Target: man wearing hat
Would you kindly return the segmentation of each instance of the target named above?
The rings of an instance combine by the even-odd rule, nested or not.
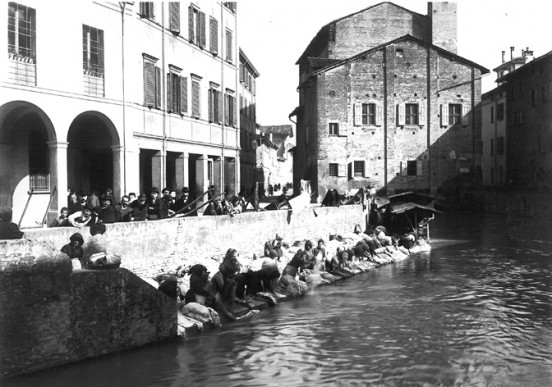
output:
[[[104,223],[106,224],[111,223],[115,223],[118,219],[117,212],[111,204],[112,200],[111,196],[104,194],[101,198],[100,206],[95,209],[95,210],[98,215],[98,222]]]
[[[173,210],[178,214],[174,216],[182,216],[188,214],[187,216],[197,216],[197,212],[195,204],[192,204],[192,200],[190,197],[190,191],[188,187],[182,187],[182,196],[175,202]]]
[[[147,220],[148,210],[148,205],[146,202],[146,195],[144,194],[140,194],[137,199],[136,201],[132,202],[131,206],[132,208],[132,215],[131,220],[136,221],[142,221]]]
[[[157,187],[153,187],[151,191],[150,196],[148,200],[148,220],[153,220],[162,219],[162,202],[159,196],[159,190]]]
[[[93,212],[93,208],[89,205],[87,205],[80,211],[78,211],[70,215],[68,218],[69,223],[71,226],[80,228],[88,226],[95,224],[96,220],[95,216]]]

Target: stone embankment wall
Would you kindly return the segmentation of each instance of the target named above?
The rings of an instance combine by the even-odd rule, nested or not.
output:
[[[71,263],[67,257],[44,244],[27,240],[20,241],[0,241],[0,377],[43,369],[171,338],[176,335],[177,322],[174,301],[154,288],[126,269],[102,271],[83,270],[73,271]]]
[[[289,210],[254,212],[249,212],[232,216],[206,216],[139,222],[108,224],[103,235],[91,235],[88,228],[80,230],[74,228],[40,229],[27,231],[24,237],[41,241],[58,250],[69,241],[69,237],[75,232],[81,232],[85,240],[85,253],[89,255],[95,252],[101,251],[122,256],[121,266],[142,277],[152,277],[161,272],[175,269],[190,257],[209,257],[223,255],[228,248],[234,248],[241,252],[255,253],[262,256],[264,243],[278,234],[288,241],[321,238],[327,240],[330,233],[352,232],[355,224],[366,225],[361,205],[349,205],[338,207],[306,207],[300,210]]]
[[[341,233],[353,230],[355,224],[364,225],[364,215],[360,205],[338,207],[308,207],[301,209],[247,213],[234,216],[198,217],[106,225],[106,232],[102,235],[91,235],[89,229],[63,228],[39,229],[25,231],[24,240],[0,242],[0,377],[39,370],[157,341],[176,336],[177,318],[174,301],[136,276],[149,277],[185,263],[188,257],[207,257],[223,254],[231,246],[239,251],[261,255],[265,241],[279,234],[289,241],[322,237],[327,239],[330,233]],[[87,255],[101,250],[122,256],[122,269],[103,271],[82,270],[72,271],[70,259],[58,251],[76,231],[83,233]]]

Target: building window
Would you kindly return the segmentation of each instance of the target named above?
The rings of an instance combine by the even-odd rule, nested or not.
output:
[[[210,51],[215,55],[219,54],[218,53],[218,22],[215,18],[210,18]]]
[[[151,19],[149,20],[154,20],[154,2],[140,2],[139,7],[139,15],[144,18]]]
[[[531,92],[531,105],[534,106],[536,105],[537,101],[536,93],[537,91],[536,89],[532,89]]]
[[[362,104],[362,124],[365,125],[375,125],[376,123],[376,106],[373,102],[368,104]]]
[[[504,111],[505,111],[504,107],[504,103],[501,103],[497,105],[497,120],[502,121],[504,118]]]
[[[237,109],[236,98],[232,95],[233,91],[229,91],[227,88],[227,92],[225,96],[225,125],[234,127],[235,129],[237,126]]]
[[[494,106],[491,106],[490,113],[490,122],[493,123],[494,123]]]
[[[144,53],[143,56],[144,62],[144,103],[146,107],[160,109],[161,107],[161,75],[160,68],[156,66],[158,59]]]
[[[521,110],[520,110],[517,115],[518,120],[517,121],[518,124],[523,124],[524,122],[524,112]]]
[[[34,9],[12,2],[8,3],[8,53],[9,58],[8,67],[8,80],[28,86],[36,86],[36,13]]]
[[[43,133],[39,131],[34,131],[29,135],[28,146],[29,178],[29,188],[34,191],[50,191],[49,159],[49,150],[46,143],[47,139]]]
[[[407,176],[416,176],[417,174],[417,161],[415,160],[410,160],[408,161],[407,162]]]
[[[203,48],[205,47],[206,43],[206,18],[205,14],[195,7],[191,5],[189,7],[189,41]]]
[[[405,107],[405,121],[406,125],[418,125],[419,121],[419,113],[418,104],[406,104]]]
[[[461,122],[462,112],[462,105],[460,104],[449,104],[448,111],[449,109],[449,116],[448,114],[449,119],[448,123],[449,125],[453,125]]]
[[[338,177],[339,167],[338,163],[329,163],[329,176],[332,177]]]
[[[547,102],[547,97],[546,86],[542,86],[541,89],[541,99],[540,97],[541,103],[543,103]]]
[[[226,30],[226,60],[230,63],[234,62],[233,61],[233,34],[231,30],[227,29]]]
[[[169,2],[169,30],[176,35],[180,34],[180,2]]]
[[[196,118],[200,118],[201,114],[200,113],[200,82],[202,78],[196,76],[192,76],[192,117]]]
[[[13,2],[8,3],[8,50],[10,54],[19,57],[23,57],[33,62],[35,61],[36,39],[36,11],[32,8],[27,7]]]
[[[170,72],[167,75],[167,111],[180,114],[183,111],[182,106],[182,78],[180,75],[181,69],[173,65],[169,65]]]
[[[96,28],[85,25],[83,25],[83,68],[85,92],[89,95],[100,96],[104,96],[104,38],[103,31]]]
[[[211,82],[211,87],[209,90],[209,121],[221,124],[222,122],[222,93],[218,89],[219,85]]]
[[[354,161],[354,176],[357,177],[364,177],[365,166],[365,162],[363,161]]]
[[[490,142],[490,156],[494,156],[494,139],[491,139]]]
[[[503,155],[504,153],[504,137],[502,136],[497,138],[496,149],[497,156],[498,155]]]
[[[339,135],[339,123],[329,123],[329,134],[332,135]]]

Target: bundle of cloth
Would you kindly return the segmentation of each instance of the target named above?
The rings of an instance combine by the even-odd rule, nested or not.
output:
[[[205,306],[195,302],[191,302],[182,306],[180,310],[183,316],[190,318],[204,324],[208,323],[213,325],[219,327],[221,326],[219,314],[212,308]]]

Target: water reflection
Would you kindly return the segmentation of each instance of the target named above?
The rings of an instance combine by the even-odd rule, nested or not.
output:
[[[529,243],[533,238],[530,231],[544,228],[494,217],[478,217],[448,214],[439,218],[433,228],[434,249],[431,253],[410,258],[398,264],[381,268],[329,287],[320,288],[308,296],[265,311],[252,320],[232,324],[187,340],[182,344],[164,344],[127,352],[9,381],[8,385],[71,385],[77,380],[81,386],[191,386],[366,385],[389,386],[552,386],[552,287],[550,273],[552,258],[552,244],[542,235],[539,243]]]

